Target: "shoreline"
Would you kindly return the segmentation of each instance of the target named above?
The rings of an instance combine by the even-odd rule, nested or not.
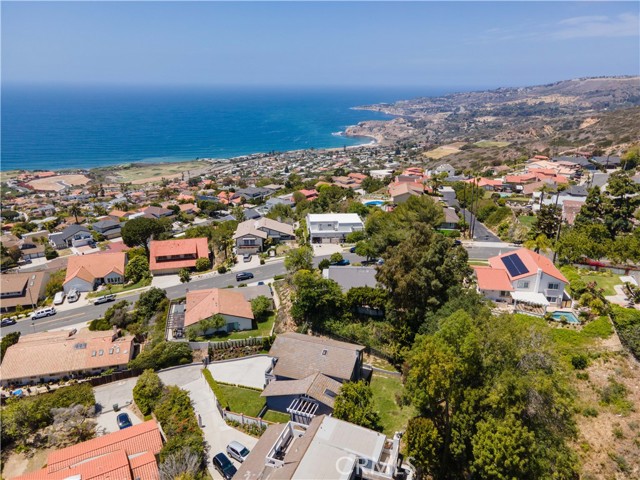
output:
[[[232,157],[199,157],[180,160],[154,161],[141,160],[137,161],[80,168],[53,168],[45,169],[41,168],[33,169],[26,168],[22,169],[0,170],[0,176],[5,176],[13,174],[32,173],[51,171],[57,174],[68,174],[74,172],[82,172],[89,173],[100,170],[107,169],[111,169],[115,171],[139,167],[146,167],[174,165],[178,165],[190,162],[207,162],[214,166],[237,161],[247,160],[257,156],[269,155],[269,152],[261,152],[257,151],[243,155],[239,155]],[[380,141],[377,137],[362,135],[349,135],[344,132],[351,126],[347,126],[344,131],[333,133],[333,136],[356,139],[358,138],[369,139],[369,142],[341,147],[322,147],[316,148],[312,147],[299,149],[290,150],[276,151],[275,155],[299,153],[308,151],[319,152],[331,152],[361,148],[363,147],[368,148],[375,147],[380,145]]]

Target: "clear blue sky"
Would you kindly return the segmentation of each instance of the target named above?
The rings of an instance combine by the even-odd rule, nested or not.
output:
[[[186,84],[219,85],[453,86],[474,87],[529,85],[582,76],[639,74],[640,65],[638,2],[511,2],[339,3],[95,2],[2,2],[2,83],[179,85]]]

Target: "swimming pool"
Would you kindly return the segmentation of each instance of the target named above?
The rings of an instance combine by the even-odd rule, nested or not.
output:
[[[581,322],[573,312],[563,311],[557,311],[551,314],[551,318],[557,321],[564,321],[571,324],[580,324]]]
[[[384,204],[385,202],[381,200],[372,200],[364,203],[364,205],[369,206],[380,206]]]

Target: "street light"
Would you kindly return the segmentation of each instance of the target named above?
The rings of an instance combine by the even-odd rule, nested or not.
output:
[[[29,294],[31,305],[33,310],[35,310],[35,306],[33,301],[31,292],[31,288],[34,284],[34,281],[37,275],[33,274],[28,286],[27,290]]]

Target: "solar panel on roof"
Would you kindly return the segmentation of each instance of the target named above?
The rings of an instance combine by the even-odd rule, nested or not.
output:
[[[529,271],[524,264],[517,254],[513,254],[500,258],[507,269],[511,277],[514,277],[529,273]]]

